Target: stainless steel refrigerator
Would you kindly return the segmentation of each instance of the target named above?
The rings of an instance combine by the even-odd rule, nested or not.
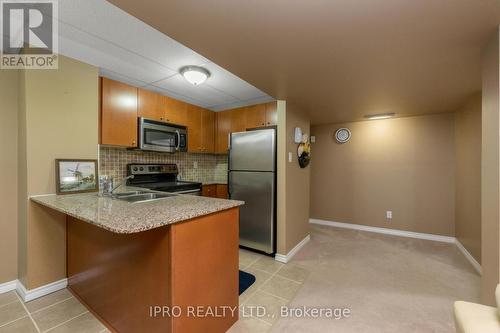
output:
[[[270,254],[275,254],[276,209],[276,129],[262,129],[243,132],[231,133],[229,143],[228,187],[230,198],[232,199],[245,201],[245,205],[240,208],[240,245]]]

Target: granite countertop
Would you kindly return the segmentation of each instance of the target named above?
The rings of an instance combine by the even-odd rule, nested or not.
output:
[[[88,194],[56,195],[43,195],[29,197],[32,201],[115,233],[127,234],[140,232],[187,220],[236,207],[243,205],[243,201],[228,200],[196,196],[175,194],[167,198],[146,202],[131,203],[107,197],[102,197],[95,193]],[[143,190],[124,186],[120,192]]]

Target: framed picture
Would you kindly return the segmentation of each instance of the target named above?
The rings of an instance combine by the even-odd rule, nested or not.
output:
[[[77,160],[56,159],[56,186],[57,194],[70,194],[92,192],[96,192],[99,190],[98,185],[98,164],[97,160],[75,159]]]

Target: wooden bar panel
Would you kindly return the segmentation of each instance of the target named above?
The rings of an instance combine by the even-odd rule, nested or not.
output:
[[[173,318],[173,331],[185,333],[219,333],[226,332],[238,319],[238,276],[239,208],[234,208],[219,213],[206,216],[190,221],[171,225],[171,239],[173,260],[172,265],[172,302],[174,306],[179,306],[184,309],[190,306],[216,307],[221,306],[236,307],[234,317],[229,314],[225,317],[207,317],[203,318],[184,316]]]
[[[171,317],[162,317],[151,318],[149,314],[150,306],[158,305],[163,306],[169,306],[171,301],[170,264],[170,226],[134,234],[116,234],[68,216],[67,221],[67,265],[68,287],[90,310],[111,328],[117,332],[123,333],[150,332],[171,332]]]

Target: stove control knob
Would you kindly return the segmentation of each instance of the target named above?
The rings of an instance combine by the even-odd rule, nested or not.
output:
[[[141,172],[145,170],[143,169],[145,168],[141,167],[139,169]]]
[[[133,167],[133,171],[137,172],[138,170],[138,168],[137,167]]]

